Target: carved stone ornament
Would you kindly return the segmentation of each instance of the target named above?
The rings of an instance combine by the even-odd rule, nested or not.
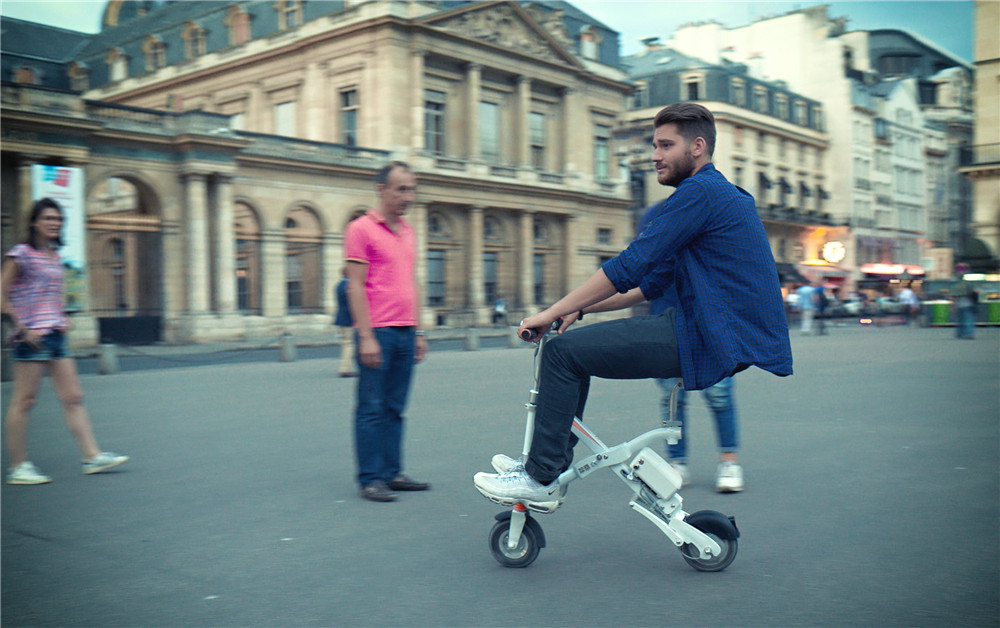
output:
[[[550,44],[544,40],[534,31],[507,5],[495,5],[484,9],[463,13],[450,19],[434,22],[433,26],[467,37],[484,41],[505,48],[550,61],[558,62],[562,60],[552,49]]]

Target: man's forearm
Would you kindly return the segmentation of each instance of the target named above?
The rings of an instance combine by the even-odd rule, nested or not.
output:
[[[617,293],[595,304],[585,307],[582,311],[586,314],[599,312],[614,311],[631,307],[646,300],[640,288],[635,288],[626,293]]]

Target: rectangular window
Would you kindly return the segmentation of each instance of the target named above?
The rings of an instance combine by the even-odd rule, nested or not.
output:
[[[794,105],[793,117],[793,121],[797,124],[804,125],[806,124],[806,106],[805,102],[801,101],[796,101]]]
[[[443,306],[445,303],[445,252],[442,250],[428,249],[426,254],[427,274],[427,296],[428,304],[432,306]]]
[[[483,255],[483,286],[486,303],[492,303],[498,298],[497,273],[497,252],[485,252]]]
[[[597,243],[603,245],[610,245],[612,238],[612,230],[608,228],[598,228],[597,233]]]
[[[544,114],[536,112],[531,112],[529,116],[529,126],[531,161],[533,167],[540,170],[544,170],[546,165],[545,158],[546,132],[546,118]]]
[[[766,146],[767,134],[764,132],[758,132],[757,141],[757,153],[766,153]]]
[[[787,96],[779,94],[776,99],[778,112],[777,113],[778,117],[783,120],[787,120],[789,115],[788,100]]]
[[[699,82],[695,79],[688,79],[685,83],[686,100],[690,101],[694,101],[699,100]]]
[[[546,302],[545,295],[545,255],[536,253],[533,257],[533,295],[535,304],[541,304]]]
[[[349,146],[357,146],[357,128],[358,98],[356,89],[352,88],[340,91],[341,109],[340,115],[341,129],[341,142]]]
[[[281,103],[276,104],[274,108],[274,135],[294,136],[296,133],[296,104],[293,100],[289,102]]]
[[[743,187],[743,168],[738,166],[734,168],[734,184],[738,187]]]
[[[595,125],[594,150],[594,174],[596,179],[600,181],[605,181],[609,178],[610,136],[611,127],[604,125]]]
[[[479,108],[480,155],[489,162],[498,163],[500,158],[499,127],[499,106],[494,103],[482,101]]]
[[[766,88],[760,87],[756,87],[754,90],[754,110],[760,112],[768,112],[768,94]]]
[[[733,78],[730,83],[731,97],[731,102],[737,106],[742,107],[746,107],[746,89],[744,80]]]
[[[436,155],[445,155],[445,115],[446,93],[432,90],[425,90],[425,146],[427,151]]]

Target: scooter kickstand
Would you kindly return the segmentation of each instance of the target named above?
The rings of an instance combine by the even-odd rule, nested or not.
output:
[[[527,509],[523,504],[519,503],[514,505],[511,516],[508,534],[507,545],[508,549],[513,550],[518,547],[523,529],[527,519]]]

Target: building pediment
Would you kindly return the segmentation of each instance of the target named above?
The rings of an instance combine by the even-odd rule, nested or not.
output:
[[[478,3],[431,15],[419,21],[427,26],[444,30],[459,36],[480,41],[550,62],[581,67],[580,62],[569,52],[541,25],[534,20],[531,15],[515,3],[506,0],[490,3]]]

